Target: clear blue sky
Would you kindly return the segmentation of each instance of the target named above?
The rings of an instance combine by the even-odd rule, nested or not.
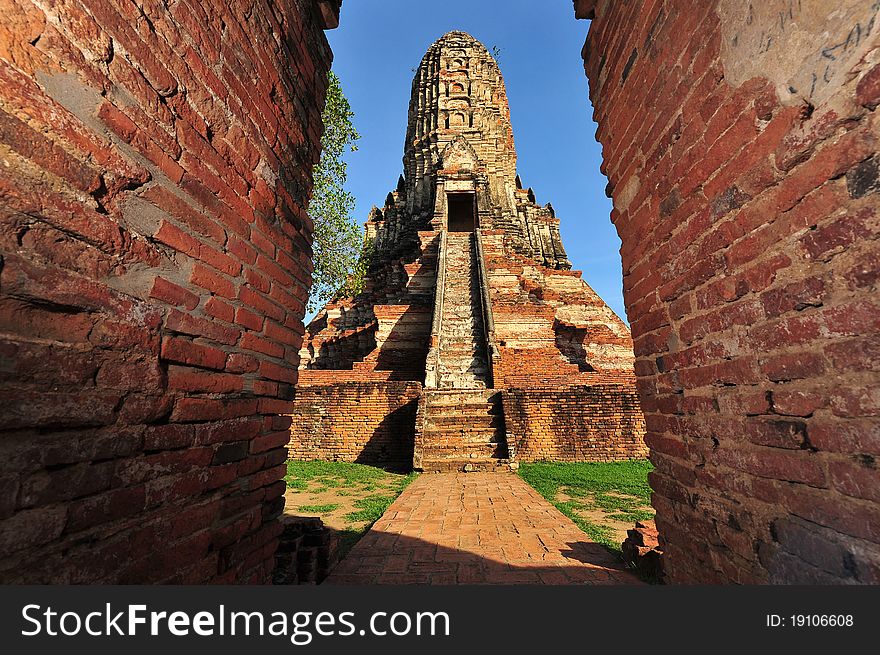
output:
[[[334,68],[355,112],[355,125],[362,136],[358,151],[348,156],[348,188],[357,198],[356,220],[364,222],[373,203],[381,206],[400,176],[411,82],[416,68],[430,44],[450,30],[465,30],[491,50],[496,45],[501,51],[499,62],[507,86],[518,157],[518,171],[525,186],[533,188],[540,204],[551,202],[561,222],[562,239],[574,268],[584,272],[584,278],[624,321],[619,240],[609,217],[612,203],[603,195],[607,179],[600,173],[601,147],[595,140],[595,128],[580,52],[590,23],[575,20],[571,2],[563,0],[345,0],[340,28],[327,33],[335,55]]]

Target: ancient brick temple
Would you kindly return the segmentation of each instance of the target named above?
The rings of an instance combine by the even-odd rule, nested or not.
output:
[[[337,299],[322,310],[308,327],[302,350],[290,449],[294,456],[399,463],[426,470],[470,470],[504,468],[521,459],[608,460],[645,456],[644,424],[635,393],[632,344],[628,328],[571,268],[560,238],[559,222],[550,203],[541,207],[517,175],[515,148],[504,82],[497,63],[482,44],[464,32],[449,32],[428,48],[413,82],[404,155],[404,173],[381,209],[373,208],[366,229],[374,248],[365,291],[356,297]]]
[[[293,386],[297,382],[312,228],[306,212],[331,52],[322,30],[338,24],[340,0],[181,0],[171,3],[123,0],[0,0],[0,507],[0,582],[264,582],[271,578],[279,538]],[[624,298],[632,328],[637,384],[654,471],[650,479],[668,582],[880,583],[880,307],[878,303],[880,156],[880,6],[867,0],[705,0],[574,0],[576,17],[592,19],[582,54],[622,247]],[[551,238],[530,238],[513,207],[524,207],[528,225],[539,231],[553,222],[513,185],[499,215],[478,203],[479,236],[492,310],[484,373],[495,388],[514,385],[518,367],[563,351],[576,354],[588,325],[548,309],[581,283],[562,268]],[[374,295],[387,286],[380,273],[397,278],[397,291],[373,304],[377,328],[352,317],[331,360],[351,362],[351,371],[299,370],[305,384],[327,375],[365,376],[355,395],[343,384],[313,387],[341,416],[357,403],[381,417],[363,452],[413,416],[442,334],[407,357],[370,346],[431,327],[438,230],[427,215],[408,239],[426,239],[424,252],[400,239],[399,263],[374,267]],[[382,239],[415,201],[425,154],[442,155],[439,140],[435,150],[413,147],[404,183],[372,227]],[[458,96],[465,106],[447,109],[451,130],[466,131],[491,114],[492,85],[488,97]],[[513,175],[492,157],[472,184],[504,189]],[[505,389],[503,395],[553,396],[557,408],[584,386]],[[447,195],[465,167],[438,174]],[[594,356],[581,378],[613,369]],[[411,374],[383,363],[397,357],[410,364]],[[508,445],[517,428],[513,413],[505,418]],[[467,57],[467,83],[482,84]],[[473,157],[454,145],[452,163]],[[533,3],[536,21],[551,3]]]

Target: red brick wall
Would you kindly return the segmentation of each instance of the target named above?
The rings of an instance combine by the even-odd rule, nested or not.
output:
[[[302,335],[312,228],[304,207],[319,146],[321,106],[330,59],[318,4],[310,1],[130,3],[119,0],[66,0],[54,3],[2,0],[0,32],[0,361],[2,417],[0,441],[0,580],[7,582],[268,582],[279,532],[289,419],[279,417],[291,399]]]
[[[553,389],[508,389],[503,392],[503,409],[508,445],[515,449],[517,461],[609,462],[647,457],[648,449],[644,442],[645,424],[634,385],[605,385],[576,386]]]
[[[300,387],[296,389],[291,420],[289,454],[292,459],[310,460],[314,459],[375,464],[386,464],[408,468],[412,466],[416,410],[422,386],[419,382],[339,382],[333,385]]]
[[[0,0],[4,18],[0,26],[0,370],[4,411],[0,444],[0,575],[2,581],[266,581],[277,537],[287,421],[278,418],[295,378],[311,227],[303,209],[320,129],[319,112],[329,54],[319,27],[327,2],[218,3],[207,13],[198,2],[141,3],[144,15],[120,0],[67,0],[58,3]],[[768,1],[749,24],[732,14],[745,3],[648,0],[639,4],[576,0],[582,16],[596,12],[585,57],[622,247],[626,303],[633,328],[639,384],[654,464],[655,505],[672,581],[880,582],[877,363],[877,116],[880,88],[874,3],[829,1],[796,9],[839,8],[834,22],[805,14],[796,20],[819,35],[780,49],[791,29],[768,40],[779,14]]]
[[[880,582],[880,426],[878,263],[878,103],[880,99],[877,4],[873,3],[781,3],[753,4],[756,16],[735,15],[748,3],[653,0],[639,3],[579,2],[585,15],[596,9],[584,54],[604,161],[615,203],[612,218],[621,236],[625,294],[637,358],[636,370],[654,471],[651,480],[669,579],[674,582]],[[816,32],[790,41],[797,30]]]

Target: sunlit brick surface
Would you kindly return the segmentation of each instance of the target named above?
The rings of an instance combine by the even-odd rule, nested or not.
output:
[[[572,522],[516,475],[493,473],[424,474],[411,484],[325,581],[334,584],[638,584],[638,579],[623,568],[619,560],[601,545],[593,542]]]
[[[323,32],[332,4],[300,0],[258,4],[235,1],[152,3],[113,0],[44,2],[4,2],[0,33],[0,384],[0,582],[67,583],[241,583],[270,581],[280,528],[289,419],[278,417],[290,407],[308,293],[312,223],[306,213],[312,166],[319,157],[322,107],[331,53]]]

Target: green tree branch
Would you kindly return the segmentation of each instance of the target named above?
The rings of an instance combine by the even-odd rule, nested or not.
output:
[[[313,250],[314,269],[308,311],[314,312],[346,290],[362,288],[366,266],[361,264],[365,247],[362,229],[350,216],[355,206],[355,197],[344,188],[347,178],[347,167],[343,154],[357,150],[356,142],[360,137],[353,124],[354,113],[342,91],[338,77],[330,71],[327,98],[323,115],[324,131],[321,141],[322,151],[320,161],[313,169],[314,189],[309,206],[309,213],[314,225]]]

